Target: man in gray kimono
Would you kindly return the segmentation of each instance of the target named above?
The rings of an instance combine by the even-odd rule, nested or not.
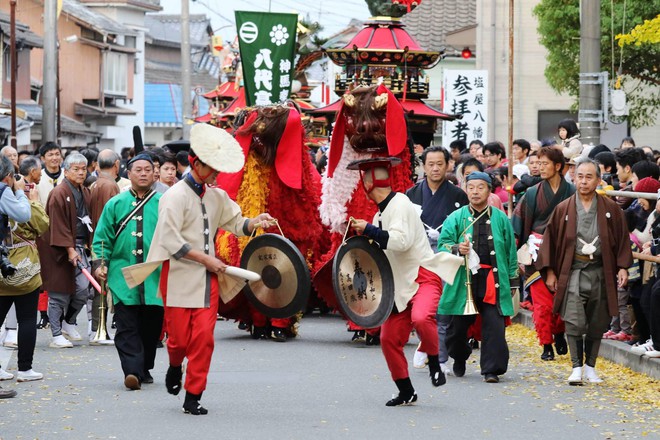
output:
[[[601,179],[599,166],[592,159],[582,159],[576,164],[575,177],[577,193],[559,204],[554,211],[545,231],[536,266],[541,271],[546,271],[546,283],[550,291],[555,292],[553,311],[560,314],[566,325],[566,331],[573,369],[568,381],[572,385],[582,385],[583,366],[585,362],[584,377],[590,383],[603,382],[594,370],[603,332],[607,329],[611,317],[618,313],[617,289],[626,285],[628,277],[627,269],[632,263],[632,255],[624,214],[616,203],[608,198],[597,194],[596,189]]]

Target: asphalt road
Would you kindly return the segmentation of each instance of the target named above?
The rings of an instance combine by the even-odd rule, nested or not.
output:
[[[205,417],[182,414],[183,396],[167,395],[163,382],[168,360],[164,348],[158,351],[153,385],[144,385],[141,391],[126,391],[115,347],[92,347],[78,342],[73,349],[49,349],[49,331],[39,330],[34,369],[45,374],[45,380],[25,383],[1,382],[2,387],[16,389],[20,395],[13,399],[0,400],[0,439],[181,439],[434,439],[549,439],[660,438],[660,384],[628,372],[604,369],[605,384],[572,388],[563,383],[571,369],[566,360],[546,364],[537,359],[540,353],[526,329],[516,325],[507,333],[511,351],[510,369],[499,384],[484,384],[478,370],[478,351],[473,354],[464,378],[449,377],[446,386],[433,388],[426,370],[411,369],[411,377],[420,399],[416,406],[389,408],[383,405],[396,391],[379,348],[352,343],[340,317],[311,315],[302,320],[299,337],[284,344],[271,341],[254,341],[231,322],[219,321],[215,333],[216,346],[206,391],[201,402],[210,412]],[[633,386],[629,393],[620,383],[628,380],[645,388],[655,388],[658,400],[638,398]],[[5,369],[16,373],[16,351],[0,348],[0,361]],[[406,349],[411,360],[417,340],[414,336]]]

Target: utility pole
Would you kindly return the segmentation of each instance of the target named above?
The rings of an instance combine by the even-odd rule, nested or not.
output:
[[[508,181],[512,182],[512,170],[514,165],[512,145],[513,141],[513,125],[514,81],[514,0],[509,0],[509,11],[508,19],[509,23],[508,36],[509,49],[508,72],[508,140],[506,150],[508,161]],[[508,207],[513,207],[513,194],[509,193],[508,198]],[[513,215],[513,209],[509,208],[508,213],[510,219]]]
[[[44,51],[43,74],[42,102],[43,110],[42,135],[42,142],[56,142],[56,119],[57,57],[57,0],[44,0]]]
[[[607,87],[606,83],[600,84],[597,78],[601,68],[600,56],[601,52],[600,39],[601,35],[600,24],[600,0],[580,0],[580,74],[579,97],[579,113],[578,120],[580,124],[581,140],[584,144],[589,143],[596,145],[600,143],[600,122],[603,118],[602,114],[608,109],[602,109],[602,97],[600,87]]]
[[[16,32],[16,0],[10,0],[10,55],[11,83],[10,87],[11,99],[11,129],[10,144],[12,147],[17,148],[17,134],[16,111],[16,92],[17,70]]]
[[[182,84],[182,139],[188,140],[191,126],[187,122],[191,117],[192,108],[191,95],[191,61],[190,38],[189,11],[189,0],[181,0],[181,62]]]

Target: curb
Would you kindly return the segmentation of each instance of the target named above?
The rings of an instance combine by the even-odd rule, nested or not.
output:
[[[660,381],[660,359],[636,355],[630,351],[630,346],[623,342],[603,339],[599,351],[599,356],[610,361]],[[531,311],[521,309],[519,313],[512,321],[516,323],[521,324],[529,328],[534,329]]]

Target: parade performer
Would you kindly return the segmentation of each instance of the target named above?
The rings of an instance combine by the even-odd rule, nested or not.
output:
[[[320,296],[330,307],[338,309],[338,304],[333,292],[331,279],[332,275],[331,262],[343,240],[349,218],[372,218],[378,208],[361,190],[359,176],[346,168],[351,161],[379,157],[397,157],[402,161],[402,165],[391,169],[392,191],[404,192],[412,186],[411,155],[407,133],[407,127],[402,107],[395,97],[384,85],[378,86],[359,86],[343,96],[332,135],[326,173],[323,178],[320,211],[322,223],[330,229],[330,250],[320,258],[316,265],[313,277],[313,283]],[[349,321],[349,329],[357,335],[364,330]],[[367,338],[367,343],[374,339],[371,333]]]
[[[454,185],[445,178],[450,157],[449,152],[445,148],[436,146],[426,148],[421,156],[425,178],[405,193],[414,204],[419,206],[423,223],[432,249],[437,252],[437,241],[443,224],[448,215],[460,207],[468,204],[467,196],[461,188]],[[450,370],[445,366],[448,359],[445,337],[451,317],[442,315],[438,317],[439,351],[440,363],[444,374]],[[413,366],[417,368],[424,368],[428,359],[420,343],[413,358]]]
[[[363,234],[376,241],[387,257],[394,271],[395,302],[393,311],[381,327],[380,339],[383,353],[399,393],[387,402],[385,406],[396,406],[414,403],[418,399],[409,376],[407,361],[403,349],[409,338],[411,330],[415,329],[422,343],[422,348],[428,355],[430,373],[432,385],[437,387],[446,383],[446,378],[440,367],[438,352],[438,338],[436,312],[442,289],[442,279],[451,283],[463,260],[447,254],[435,254],[428,244],[424,226],[414,205],[405,195],[392,190],[391,167],[402,162],[397,158],[381,158],[354,161],[347,168],[351,170],[360,170],[362,185],[367,196],[378,206],[378,211],[370,224],[365,219],[354,219],[350,226],[358,233]]]
[[[538,339],[543,348],[541,359],[548,361],[554,359],[553,341],[559,355],[567,354],[568,350],[564,334],[565,326],[558,314],[552,312],[553,294],[548,290],[544,280],[534,266],[539,250],[547,223],[555,207],[561,202],[575,193],[575,187],[564,179],[562,175],[565,159],[560,149],[552,147],[543,147],[538,152],[541,179],[541,183],[528,189],[514,211],[512,222],[515,234],[518,240],[519,254],[519,263],[524,264],[526,277],[525,286],[529,289],[533,304],[533,319]]]
[[[308,149],[304,142],[305,131],[298,110],[289,104],[259,107],[249,110],[243,117],[245,121],[236,131],[236,139],[243,149],[246,164],[240,172],[231,174],[219,173],[217,182],[240,207],[245,216],[255,216],[261,212],[267,212],[276,218],[283,234],[297,246],[311,268],[315,260],[319,258],[324,230],[318,211],[320,200],[320,176],[309,159]],[[242,307],[248,307],[253,339],[270,338],[281,343],[296,335],[295,325],[299,318],[268,318],[244,300]],[[220,232],[217,241],[218,254],[230,264],[238,265],[242,251],[249,241],[248,237],[238,238],[233,235]],[[220,312],[228,317],[239,317],[230,311],[232,305],[220,305]],[[280,232],[276,225],[263,232]]]
[[[42,272],[43,286],[49,293],[48,313],[53,339],[50,346],[54,348],[69,348],[74,346],[65,338],[64,333],[71,340],[82,340],[76,326],[76,317],[87,301],[89,294],[89,282],[80,268],[90,269],[87,252],[91,239],[92,228],[89,214],[90,191],[83,186],[87,171],[87,159],[79,153],[70,153],[63,164],[65,178],[63,182],[55,187],[48,198],[46,212],[50,219],[50,229],[44,236],[47,246],[40,247],[39,251]]]
[[[488,201],[492,186],[492,181],[489,175],[483,172],[472,172],[466,178],[466,190],[470,204],[451,214],[445,221],[439,240],[439,251],[463,255],[466,266],[458,273],[454,282],[446,285],[437,312],[442,315],[454,315],[447,333],[448,355],[454,359],[453,372],[458,377],[465,376],[466,362],[473,350],[468,342],[467,331],[478,315],[465,313],[473,300],[482,322],[482,338],[480,362],[481,373],[487,383],[499,383],[499,376],[505,373],[508,367],[509,352],[505,337],[506,318],[512,316],[514,311],[512,297],[517,291],[519,282],[514,232],[505,213],[489,206]]]
[[[214,333],[220,295],[232,297],[245,284],[223,273],[227,265],[218,258],[213,243],[218,227],[237,235],[249,235],[257,226],[268,227],[274,219],[264,212],[251,219],[243,216],[239,206],[221,189],[214,187],[218,172],[236,172],[243,168],[244,160],[240,145],[225,131],[207,124],[199,124],[192,127],[190,139],[190,157],[191,171],[164,194],[160,199],[157,225],[145,266],[137,266],[132,275],[138,283],[162,264],[159,288],[164,304],[164,317],[168,332],[167,346],[170,363],[165,380],[169,394],[177,395],[181,389],[184,358],[188,359],[185,385],[186,395],[183,407],[185,413],[199,415],[209,413],[199,402],[205,389],[214,345]],[[141,277],[135,277],[138,267]]]
[[[97,278],[107,282],[114,306],[114,319],[116,324],[115,343],[124,375],[124,385],[131,390],[141,389],[141,383],[154,383],[150,371],[154,366],[155,356],[163,321],[163,300],[157,296],[160,270],[154,271],[142,285],[129,289],[120,270],[124,267],[144,262],[145,258],[149,251],[158,218],[158,207],[160,195],[151,189],[153,182],[153,162],[150,156],[145,154],[138,154],[127,163],[128,176],[131,182],[131,188],[111,198],[104,207],[95,230],[93,241],[93,267]]]
[[[618,314],[618,298],[617,289],[626,286],[628,277],[627,269],[632,263],[632,255],[627,227],[623,212],[613,200],[597,194],[596,190],[601,178],[599,166],[591,159],[583,158],[578,161],[575,172],[577,192],[556,207],[545,230],[536,265],[537,269],[546,274],[545,279],[549,290],[554,293],[553,311],[560,314],[566,325],[566,332],[573,370],[567,381],[572,385],[582,384],[583,375],[588,382],[597,383],[602,382],[595,370],[595,366],[603,333],[607,330],[611,317]]]

